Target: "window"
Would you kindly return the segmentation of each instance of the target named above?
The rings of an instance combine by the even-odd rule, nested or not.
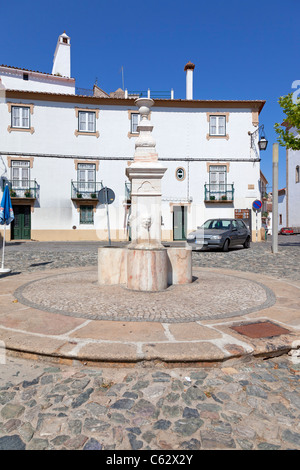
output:
[[[11,170],[12,188],[15,189],[25,189],[29,188],[30,172],[30,161],[12,160],[11,163]]]
[[[77,172],[78,191],[81,193],[91,193],[96,191],[96,164],[88,163],[78,163]]]
[[[230,227],[231,221],[227,219],[210,219],[204,223],[201,227],[203,229],[217,229],[215,230],[224,229],[229,229]]]
[[[29,129],[30,127],[30,109],[29,107],[19,106],[12,106],[11,108],[12,118],[11,116],[12,121],[11,126],[13,128],[22,128]]]
[[[139,123],[139,113],[131,113],[131,134],[137,134],[138,132],[137,127]]]
[[[239,229],[243,229],[243,230],[247,228],[245,224],[242,220],[237,220],[237,224]]]
[[[81,205],[80,208],[80,224],[93,224],[94,222],[94,213],[93,206],[85,205]]]
[[[298,183],[300,182],[300,167],[298,166],[296,166],[296,175],[295,182]]]
[[[212,116],[214,115],[210,116],[209,125],[209,135],[212,136],[225,136],[226,134],[226,116]]]
[[[176,169],[176,176],[177,180],[181,181],[185,179],[185,172],[184,168],[180,168],[182,167]]]
[[[227,167],[222,165],[211,165],[209,168],[209,174],[210,192],[215,192],[213,191],[220,192],[218,191],[224,192],[226,191],[227,173]]]
[[[79,111],[78,116],[78,128],[79,132],[88,132],[95,133],[96,131],[96,116],[95,112],[91,112]]]
[[[279,225],[282,225],[282,214],[279,214]]]
[[[29,79],[29,75],[27,73],[23,73],[23,80],[28,81]]]

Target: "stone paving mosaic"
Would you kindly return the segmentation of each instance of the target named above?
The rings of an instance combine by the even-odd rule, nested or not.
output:
[[[286,356],[267,360],[224,364],[219,367],[165,369],[160,367],[130,369],[75,367],[25,361],[18,358],[8,360],[6,365],[2,365],[0,379],[0,450],[96,450],[113,451],[124,450],[128,452],[150,450],[159,455],[165,451],[177,455],[185,450],[191,452],[199,450],[300,450],[300,399],[299,394],[300,364],[293,364]],[[199,462],[200,455],[194,455],[192,462]]]
[[[98,286],[97,281],[97,271],[76,272],[51,276],[25,284],[15,291],[15,297],[22,303],[31,307],[55,313],[95,320],[136,321],[166,322],[168,323],[225,318],[243,315],[269,307],[275,303],[275,297],[272,291],[260,283],[229,275],[213,273],[195,267],[194,272],[194,282],[186,285],[171,286],[163,292],[136,292],[129,290],[124,286]]]

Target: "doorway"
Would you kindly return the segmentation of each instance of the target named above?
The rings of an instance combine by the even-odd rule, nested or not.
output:
[[[27,205],[21,205],[19,206],[13,206],[14,216],[15,217],[11,224],[11,240],[31,240],[31,206]]]
[[[187,207],[185,206],[173,206],[173,240],[186,240],[187,234]]]

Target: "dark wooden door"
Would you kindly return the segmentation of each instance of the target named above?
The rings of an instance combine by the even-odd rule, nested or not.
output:
[[[31,207],[26,205],[22,206],[15,206],[13,207],[15,219],[12,223],[12,239],[16,240],[25,239],[31,239]]]

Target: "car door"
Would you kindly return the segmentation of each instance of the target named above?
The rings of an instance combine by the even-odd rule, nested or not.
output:
[[[247,229],[245,225],[241,220],[237,220],[238,232],[237,231],[238,244],[242,244],[244,243],[246,239],[248,234]]]
[[[238,244],[239,243],[238,238],[238,228],[236,220],[232,220],[231,224],[230,245],[233,246]]]

